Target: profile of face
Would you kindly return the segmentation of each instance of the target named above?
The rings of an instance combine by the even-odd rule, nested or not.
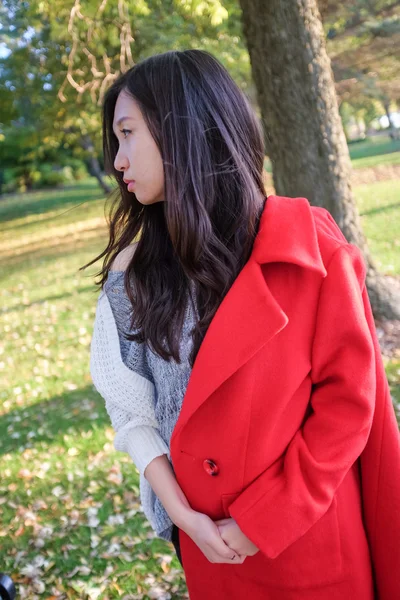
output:
[[[146,206],[164,200],[164,174],[162,158],[158,147],[149,130],[138,105],[134,98],[122,89],[117,99],[114,112],[113,129],[120,145],[114,161],[114,168],[122,173],[129,192],[134,192],[138,201]]]

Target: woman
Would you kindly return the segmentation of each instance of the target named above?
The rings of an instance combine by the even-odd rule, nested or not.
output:
[[[107,91],[102,112],[105,164],[118,183],[107,248],[89,264],[104,257],[91,351],[91,374],[116,430],[115,448],[129,453],[140,473],[141,500],[145,514],[159,537],[173,542],[184,570],[191,600],[243,599],[262,600],[327,600],[348,597],[391,600],[400,596],[398,539],[400,487],[397,481],[400,463],[399,435],[378,345],[365,284],[366,270],[360,251],[346,240],[327,210],[311,206],[305,198],[266,197],[262,178],[264,153],[262,129],[248,101],[221,64],[208,51],[190,50],[168,52],[147,58],[119,77]],[[382,518],[381,507],[389,508],[389,516]]]

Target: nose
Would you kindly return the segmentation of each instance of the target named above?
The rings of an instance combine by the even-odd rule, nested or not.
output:
[[[129,166],[127,157],[125,156],[118,150],[117,154],[114,161],[114,168],[118,171],[123,171],[127,170],[128,166]]]

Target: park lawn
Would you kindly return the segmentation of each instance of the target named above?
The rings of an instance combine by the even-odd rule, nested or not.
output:
[[[400,151],[397,150],[390,153],[378,155],[371,156],[367,156],[363,158],[353,159],[352,162],[352,168],[356,169],[386,166],[399,165],[400,163]]]
[[[91,180],[73,189],[38,193],[3,201],[0,208],[3,228],[0,240],[1,272],[1,325],[4,332],[0,360],[0,472],[1,571],[9,573],[21,587],[21,598],[37,598],[113,599],[129,592],[131,598],[186,598],[186,584],[172,545],[156,537],[142,514],[139,502],[138,473],[129,456],[114,451],[113,433],[102,399],[92,385],[89,370],[89,347],[98,291],[92,279],[100,264],[81,272],[77,270],[102,250],[106,239],[102,193]],[[14,210],[17,202],[21,211]]]
[[[353,169],[368,168],[373,167],[395,165],[400,164],[400,140],[392,140],[388,135],[365,138],[365,140],[355,143],[349,143],[349,151]]]
[[[369,168],[373,167],[397,165],[400,164],[400,140],[394,141],[388,136],[371,137],[357,143],[349,144],[349,152],[353,169]],[[270,160],[266,157],[264,165],[265,170],[269,173],[272,173],[272,166]]]
[[[389,135],[383,135],[381,136],[369,137],[362,141],[354,143],[349,143],[349,152],[352,160],[359,160],[370,157],[379,157],[396,152],[400,152],[400,140],[392,140]]]
[[[387,275],[400,275],[400,181],[390,180],[377,183],[360,185],[354,189],[363,230],[367,238],[372,255],[379,269]]]
[[[103,249],[107,238],[104,217],[104,199],[95,182],[88,180],[72,188],[17,196],[0,202],[1,307],[2,345],[0,359],[0,537],[0,569],[11,575],[20,587],[20,598],[62,598],[78,600],[129,598],[187,598],[184,576],[171,544],[156,537],[142,514],[138,498],[138,473],[129,456],[114,450],[112,429],[102,399],[92,385],[89,369],[89,348],[98,292],[93,276],[100,267],[100,261],[81,273],[78,269]],[[400,275],[400,265],[396,251],[399,243],[400,205],[395,203],[400,191],[400,183],[392,181],[356,188],[356,194],[364,229],[382,271],[391,275]],[[393,395],[400,402],[400,362],[397,358],[385,364]]]

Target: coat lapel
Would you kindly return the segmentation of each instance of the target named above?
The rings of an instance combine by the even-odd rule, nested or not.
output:
[[[218,308],[204,338],[194,363],[178,420],[172,434],[171,443],[192,416],[220,385],[230,377],[278,333],[288,324],[288,317],[270,291],[263,274],[262,265],[269,262],[289,262],[317,271],[325,278],[326,271],[320,254],[314,220],[309,202],[304,198],[289,198],[269,195],[265,204],[250,258],[240,272]]]

